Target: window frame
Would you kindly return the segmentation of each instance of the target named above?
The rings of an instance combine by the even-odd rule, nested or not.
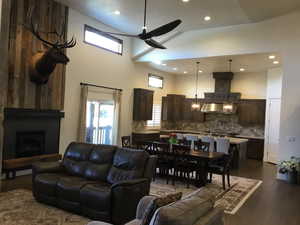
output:
[[[148,87],[152,88],[156,88],[163,89],[164,87],[164,77],[157,75],[149,73],[148,76]],[[153,77],[161,80],[162,82],[162,87],[155,87],[150,85],[150,77]]]
[[[111,35],[104,32],[100,30],[86,24],[84,25],[83,42],[86,44],[102,49],[115,54],[120,55],[122,56],[123,54],[124,45],[123,40]],[[94,32],[95,33],[102,36],[114,41],[119,42],[117,43],[121,44],[121,53],[117,52],[111,50],[86,41],[86,31]]]

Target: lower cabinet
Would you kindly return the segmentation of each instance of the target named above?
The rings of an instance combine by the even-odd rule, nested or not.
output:
[[[262,161],[264,156],[264,140],[262,139],[256,139],[252,138],[254,139],[247,139],[249,140],[247,144],[247,158],[252,159],[258,160]]]
[[[160,137],[160,132],[146,133],[137,133],[133,132],[132,135],[132,143],[135,144],[136,144],[141,141],[159,141]]]

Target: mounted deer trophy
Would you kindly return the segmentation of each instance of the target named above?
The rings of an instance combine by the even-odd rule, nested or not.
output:
[[[38,30],[38,26],[33,20],[33,13],[34,9],[30,9],[28,14],[29,24],[26,28],[39,40],[40,40],[47,49],[44,51],[40,51],[34,55],[31,59],[29,71],[30,75],[30,80],[35,83],[39,85],[46,84],[48,81],[51,74],[54,70],[57,64],[62,64],[66,65],[70,61],[63,51],[67,48],[72,48],[76,45],[76,41],[73,36],[70,41],[64,42],[60,41],[65,38],[65,25],[62,26],[62,31],[58,32],[57,30],[49,32],[42,32]],[[52,42],[46,40],[41,37],[40,33],[51,34],[56,35],[57,39],[55,43],[50,43]]]

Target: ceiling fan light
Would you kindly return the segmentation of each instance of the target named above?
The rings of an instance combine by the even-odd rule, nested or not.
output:
[[[200,104],[198,103],[194,103],[191,105],[192,109],[193,110],[200,110]]]

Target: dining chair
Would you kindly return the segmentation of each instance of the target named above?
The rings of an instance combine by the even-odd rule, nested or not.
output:
[[[190,184],[191,178],[191,174],[193,174],[197,169],[197,164],[189,160],[187,156],[190,151],[190,146],[186,145],[179,145],[175,144],[177,145],[172,145],[172,152],[174,155],[174,171],[173,175],[172,184],[175,185],[175,179],[178,178],[183,179],[187,181],[187,187],[188,189]]]
[[[217,145],[217,151],[223,153],[224,153],[224,155],[220,160],[214,161],[213,162],[209,164],[208,170],[209,176],[209,181],[212,182],[212,178],[213,174],[221,175],[222,177],[222,183],[224,191],[226,188],[225,179],[227,176],[227,182],[229,189],[230,187],[230,174],[231,164],[233,157],[233,151],[230,151],[230,140],[225,138],[218,138],[216,139]]]
[[[202,140],[199,140],[195,142],[195,148],[196,150],[200,150],[205,152],[209,152],[210,144],[211,143],[200,141]]]
[[[199,140],[198,136],[196,135],[187,134],[186,136],[185,134],[185,138],[186,140],[191,142],[191,149],[195,149],[195,142]]]
[[[207,136],[203,136],[201,139],[202,142],[206,142],[210,144],[209,151],[210,152],[215,152],[215,141],[214,137]]]
[[[166,183],[169,184],[170,172],[173,168],[173,158],[170,154],[170,144],[168,143],[157,142],[153,142],[153,153],[157,155],[158,159],[156,166],[155,172],[154,179],[155,180],[157,174],[157,170],[158,168],[158,173],[161,177],[162,176],[166,177]]]
[[[131,148],[131,136],[122,136],[121,139],[122,147],[125,148]]]

